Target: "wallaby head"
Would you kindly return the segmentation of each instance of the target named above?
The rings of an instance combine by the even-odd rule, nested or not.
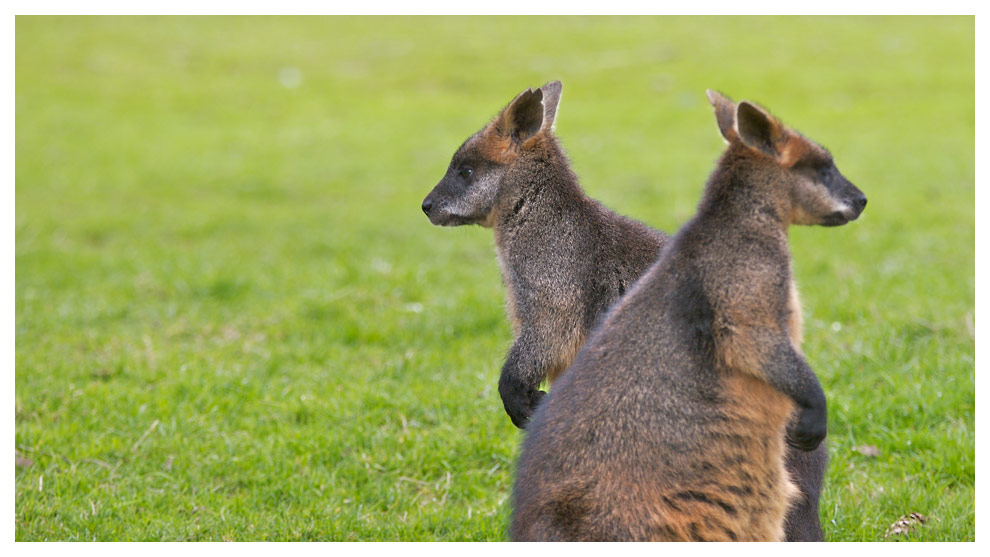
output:
[[[715,109],[716,119],[721,133],[730,146],[722,162],[731,164],[734,173],[752,172],[755,179],[747,182],[775,190],[766,193],[776,201],[776,215],[786,224],[836,226],[855,220],[865,208],[867,200],[864,194],[839,172],[830,154],[826,149],[787,127],[761,107],[746,101],[735,103],[719,93],[709,90],[706,95]]]
[[[519,94],[502,112],[480,131],[468,139],[455,153],[443,178],[423,201],[422,209],[434,225],[453,226],[472,224],[492,227],[495,221],[496,199],[506,172],[517,159],[547,148],[553,141],[551,135],[562,89],[561,82],[551,82],[538,89],[528,89]]]

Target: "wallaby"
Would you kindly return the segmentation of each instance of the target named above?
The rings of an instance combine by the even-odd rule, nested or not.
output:
[[[552,381],[570,364],[596,323],[657,258],[668,237],[663,233],[615,213],[584,194],[552,132],[561,94],[561,83],[555,82],[519,94],[495,119],[468,140],[456,151],[444,177],[422,203],[422,208],[433,224],[449,226],[477,224],[494,228],[498,258],[507,292],[508,310],[517,337],[503,365],[498,387],[506,410],[515,426],[524,428],[543,392],[538,389],[544,378]],[[823,444],[813,452],[788,451],[788,469],[800,483],[802,498],[788,516],[787,541],[821,541],[823,537],[818,514],[818,500],[827,460],[827,450]]]
[[[423,201],[422,208],[433,224],[448,226],[479,224],[494,229],[497,257],[506,289],[508,311],[516,336],[502,369],[498,387],[506,412],[517,427],[523,428],[544,392],[538,390],[543,379],[553,381],[570,363],[601,316],[657,258],[667,236],[639,222],[614,213],[584,193],[552,131],[562,89],[560,81],[520,93],[495,119],[466,141],[454,155],[443,178]]]
[[[719,129],[729,144],[708,181],[696,214],[665,246],[658,260],[612,309],[534,413],[518,460],[510,535],[513,540],[755,540],[782,541],[786,514],[798,491],[785,468],[785,442],[804,451],[817,448],[826,435],[826,398],[800,350],[801,316],[791,272],[786,230],[791,224],[837,226],[859,218],[867,198],[838,171],[829,153],[750,102],[735,103],[709,90]]]

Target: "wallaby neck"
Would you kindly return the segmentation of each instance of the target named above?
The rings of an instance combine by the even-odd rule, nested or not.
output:
[[[741,156],[730,149],[721,158],[717,167],[709,179],[703,196],[698,208],[697,217],[707,220],[718,220],[726,226],[749,229],[759,229],[786,236],[789,223],[787,216],[790,205],[790,200],[782,189],[775,186],[771,178],[747,156]]]
[[[562,152],[554,146],[537,156],[529,156],[515,160],[503,177],[493,216],[497,241],[503,235],[521,227],[534,228],[546,228],[549,233],[558,228],[564,219],[572,219],[586,204],[586,197]]]

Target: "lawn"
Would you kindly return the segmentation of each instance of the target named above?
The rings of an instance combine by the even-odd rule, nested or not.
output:
[[[901,516],[916,511],[930,518],[906,540],[974,540],[975,534],[974,245],[975,100],[974,17],[288,18],[20,17],[16,18],[15,537],[21,540],[505,540],[514,464],[522,437],[505,415],[495,387],[502,359],[512,340],[490,229],[432,227],[419,208],[458,146],[522,89],[559,78],[565,87],[556,130],[587,192],[616,210],[672,233],[691,216],[722,144],[704,89],[762,103],[788,123],[831,150],[842,172],[870,197],[862,219],[843,228],[792,228],[791,245],[806,318],[805,351],[829,398],[830,462],[820,510],[826,535],[832,541],[883,540],[886,529]]]

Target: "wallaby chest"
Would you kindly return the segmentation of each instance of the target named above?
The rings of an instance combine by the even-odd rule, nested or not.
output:
[[[516,299],[517,297],[516,293],[517,289],[515,285],[519,282],[515,276],[504,255],[504,251],[500,246],[498,242],[496,242],[495,252],[505,290],[505,295],[506,311],[512,325],[516,337],[520,333],[522,321],[517,309]]]
[[[787,311],[788,313],[788,330],[792,345],[797,352],[801,354],[801,347],[803,340],[803,315],[796,283],[792,276],[789,282]]]

